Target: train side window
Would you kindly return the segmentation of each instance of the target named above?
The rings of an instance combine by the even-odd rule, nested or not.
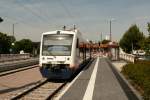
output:
[[[77,38],[76,48],[79,48],[79,39]]]

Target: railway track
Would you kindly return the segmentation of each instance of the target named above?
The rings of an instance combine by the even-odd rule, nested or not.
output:
[[[62,87],[66,85],[67,82],[49,82],[49,81],[45,79],[45,80],[42,81],[38,84],[34,86],[29,89],[24,91],[25,92],[20,93],[17,95],[12,97],[11,100],[19,100],[17,99],[22,100],[48,100],[52,98]]]
[[[89,66],[92,61],[92,60],[87,63],[89,64],[84,64],[83,66],[78,72],[74,74],[72,78],[69,80],[48,80],[44,79],[37,83],[33,85],[23,89],[18,92],[15,93],[9,96],[9,100],[11,99],[12,100],[49,100],[54,98],[57,97],[58,94],[67,86],[68,82],[72,81],[78,74],[82,69],[83,67],[84,69],[84,66]]]

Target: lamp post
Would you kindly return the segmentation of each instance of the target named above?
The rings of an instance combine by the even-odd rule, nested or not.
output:
[[[110,42],[112,39],[112,21],[116,20],[113,18],[112,17],[109,21],[110,27]]]
[[[112,37],[111,36],[112,35],[111,30],[111,19],[110,21],[110,42]]]
[[[15,34],[15,25],[18,23],[13,23],[12,28],[13,33],[13,37],[16,37],[14,36]]]
[[[12,42],[11,45],[11,52],[13,53],[14,52],[13,48],[15,44],[14,41],[15,43],[15,24],[16,24],[18,23],[13,23],[12,26],[12,32],[13,34],[11,42]]]

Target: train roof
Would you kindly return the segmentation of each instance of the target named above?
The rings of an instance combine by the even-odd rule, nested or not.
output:
[[[56,30],[54,31],[44,32],[43,35],[50,34],[54,34],[55,32],[55,34],[59,33],[62,34],[60,33],[65,34],[63,33],[68,34],[80,34],[81,36],[81,33],[77,30]]]
[[[54,34],[58,34],[56,33],[63,34],[72,34],[77,35],[78,38],[80,38],[80,41],[84,41],[86,44],[87,42],[82,36],[81,32],[79,30],[75,29],[76,30],[58,30],[46,32],[45,32],[41,35]]]

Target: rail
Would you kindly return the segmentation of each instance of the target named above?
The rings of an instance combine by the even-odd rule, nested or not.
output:
[[[24,100],[28,100],[32,99],[33,100],[38,100],[36,99],[41,100],[51,100],[52,97],[65,86],[68,82],[61,82],[53,81],[55,82],[50,82],[47,80],[43,79],[40,83],[28,89],[17,95],[12,97],[11,100],[20,100],[18,99]]]
[[[0,54],[0,62],[13,61],[18,60],[29,59],[30,58],[30,54],[28,53],[24,53],[26,54]]]
[[[123,54],[119,54],[120,59],[121,59],[134,63],[136,59],[135,55],[124,53]]]

